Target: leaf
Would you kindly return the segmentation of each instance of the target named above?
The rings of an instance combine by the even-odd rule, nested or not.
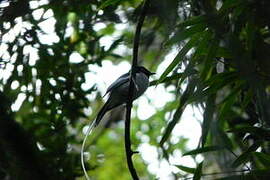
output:
[[[242,5],[246,5],[242,2],[240,1],[225,1],[219,11],[219,14],[223,14],[231,11],[236,7],[240,6],[241,7]]]
[[[223,130],[219,130],[218,135],[221,140],[221,141],[223,144],[222,145],[227,148],[227,150],[231,151],[231,150],[233,147],[232,143],[230,139],[226,133],[225,134]]]
[[[241,165],[242,164],[243,164],[247,162],[249,157],[250,157],[250,152],[248,153],[244,153],[242,154],[233,162],[232,167],[235,168]]]
[[[167,126],[160,142],[160,146],[164,146],[162,145],[166,142],[170,135],[173,129],[178,122],[181,117],[186,105],[186,103],[188,99],[193,93],[194,89],[195,89],[196,81],[195,79],[192,79],[189,83],[186,89],[180,99],[180,102],[178,107],[175,113],[174,114],[172,121],[169,122],[168,126]]]
[[[209,45],[208,52],[204,60],[204,62],[203,69],[201,74],[201,78],[206,80],[206,78],[207,80],[212,71],[213,67],[212,62],[216,62],[213,60],[215,60],[214,58],[216,57],[216,53],[218,49],[219,41],[219,40],[215,38],[213,39],[212,39]]]
[[[231,59],[232,57],[231,53],[230,52],[227,48],[221,47],[220,46],[217,50],[216,55],[216,57],[221,57]]]
[[[179,165],[175,165],[176,167],[185,172],[194,174],[196,170],[195,168],[191,168],[186,166]]]
[[[203,23],[206,23],[208,19],[206,15],[200,15],[202,16],[198,16],[192,17],[188,19],[183,22],[182,21],[179,25],[178,23],[178,27],[181,27],[179,28],[183,27],[190,26]]]
[[[199,164],[196,169],[194,175],[193,180],[200,180],[201,179],[202,171],[203,161],[200,163]]]
[[[252,134],[252,135],[257,137],[261,139],[270,140],[270,129],[268,128],[259,127],[247,126],[240,126],[236,127],[227,131],[228,132],[246,133]]]
[[[168,40],[167,45],[172,44],[179,43],[179,42],[184,40],[188,38],[191,38],[192,36],[201,32],[204,31],[207,25],[205,24],[196,24],[196,25],[186,28],[175,33],[175,35],[171,37],[169,41]]]
[[[190,151],[183,154],[183,156],[191,155],[195,155],[207,152],[216,151],[224,149],[223,147],[217,146],[205,146],[207,147],[198,148]]]
[[[233,83],[237,80],[238,76],[236,72],[223,72],[225,73],[220,73],[216,75],[213,76],[205,82],[206,86],[202,88],[204,89],[199,89],[193,94],[192,98],[190,98],[188,103],[190,103],[194,101],[198,101],[212,94],[217,93],[217,91],[227,85],[229,85]]]
[[[201,41],[199,42],[194,54],[193,57],[197,57],[199,56],[206,55],[208,45],[210,40],[213,33],[209,30],[207,30],[202,34],[201,39]]]
[[[234,132],[249,133],[257,133],[267,130],[267,129],[262,128],[258,127],[248,126],[240,126],[236,127],[227,131],[228,132]]]
[[[242,164],[246,163],[251,155],[251,153],[255,151],[260,147],[260,143],[256,142],[258,143],[255,143],[252,145],[243,153],[232,163],[232,167],[235,168],[236,168]]]
[[[252,100],[252,99],[254,96],[253,88],[252,90],[250,87],[246,93],[246,95],[245,95],[243,100],[241,104],[242,109],[245,109]]]
[[[268,169],[252,170],[249,172],[245,174],[235,175],[225,177],[216,179],[219,180],[268,180],[270,175],[270,170],[268,167]]]
[[[206,84],[210,86],[214,86],[216,85],[219,86],[215,89],[219,89],[225,85],[231,82],[233,82],[237,79],[238,73],[233,71],[229,72],[226,72],[217,74],[213,76],[209,79],[206,82]]]
[[[220,122],[225,120],[227,117],[227,116],[231,117],[231,109],[233,105],[237,100],[239,96],[239,95],[241,92],[242,84],[237,84],[235,88],[233,88],[233,89],[229,95],[220,103],[221,107],[220,106],[219,111],[218,118]]]
[[[193,36],[185,45],[179,52],[172,62],[166,69],[162,74],[159,80],[158,79],[158,84],[163,81],[170,72],[182,61],[184,57],[190,49],[196,45],[198,43],[199,35],[195,35],[197,36]]]
[[[211,121],[212,123],[213,116],[215,109],[215,96],[213,95],[211,96],[209,96],[206,103],[206,107],[203,115],[202,134],[201,139],[201,146],[204,147],[210,127]]]
[[[175,74],[171,75],[173,76],[164,77],[166,78],[162,80],[164,81],[159,82],[159,80],[155,80],[151,82],[150,81],[150,86],[157,85],[163,83],[169,82],[174,80],[179,79],[182,77],[183,73],[177,73]]]
[[[112,51],[113,50],[123,41],[123,37],[120,38],[114,41],[108,50],[108,51]]]
[[[180,103],[180,104],[177,109],[175,113],[174,112],[173,120],[169,122],[168,126],[167,126],[160,142],[160,146],[164,146],[162,145],[166,142],[170,135],[173,129],[178,122],[181,117],[184,110],[185,106]]]
[[[108,6],[113,5],[121,1],[122,0],[108,0],[104,2],[99,6],[99,9],[103,9],[107,7]]]
[[[270,167],[270,155],[265,153],[259,152],[253,152],[253,155],[266,167]]]
[[[260,116],[260,118],[263,120],[261,121],[267,124],[270,125],[270,110],[269,112],[270,106],[270,100],[264,88],[261,84],[258,84],[257,88],[256,86],[256,92],[257,90],[256,95],[257,99],[256,104],[257,105]]]

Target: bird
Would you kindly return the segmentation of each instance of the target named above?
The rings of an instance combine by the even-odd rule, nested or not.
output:
[[[109,86],[104,96],[109,93],[109,97],[108,99],[99,112],[95,121],[95,126],[97,126],[102,119],[105,114],[112,109],[124,104],[128,101],[129,91],[129,80],[130,72],[126,73],[121,76]],[[149,77],[154,74],[155,74],[146,69],[145,67],[141,66],[135,66],[134,70],[135,72],[135,76],[133,80],[134,84],[134,88],[132,100],[135,100],[145,92],[149,85]]]
[[[130,75],[131,69],[130,71],[126,73],[121,76],[116,80],[108,87],[106,92],[104,96],[109,95],[108,99],[98,113],[96,119],[92,122],[89,125],[84,139],[82,144],[81,151],[81,162],[84,173],[87,180],[89,180],[90,179],[86,171],[84,163],[84,148],[87,138],[91,133],[94,128],[99,125],[100,122],[106,113],[114,108],[127,103],[129,99],[129,93]],[[134,82],[134,88],[132,96],[132,100],[134,100],[141,96],[146,90],[148,88],[149,84],[149,78],[150,76],[155,74],[146,69],[145,67],[141,66],[136,66],[133,68],[134,72],[134,77],[132,77],[132,81]]]

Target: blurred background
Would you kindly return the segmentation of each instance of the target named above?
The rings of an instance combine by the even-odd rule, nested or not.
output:
[[[157,74],[151,77],[151,85],[143,96],[134,102],[132,113],[131,139],[133,150],[140,152],[132,157],[140,179],[150,180],[205,179],[268,179],[270,175],[270,128],[270,31],[270,3],[266,0],[257,1],[231,0],[151,0],[142,30],[139,54],[139,63]],[[143,0],[60,0],[1,0],[0,5],[0,175],[0,179],[7,180],[53,179],[61,180],[84,179],[80,161],[80,148],[88,126],[95,118],[106,99],[102,97],[105,93],[108,86],[121,75],[129,71],[132,57],[132,48],[135,29],[143,4]],[[113,179],[126,180],[131,179],[126,163],[124,144],[124,129],[125,107],[123,106],[112,111],[105,116],[101,126],[89,137],[84,155],[88,173],[91,179],[104,180]]]

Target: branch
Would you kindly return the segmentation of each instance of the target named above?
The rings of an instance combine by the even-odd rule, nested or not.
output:
[[[131,113],[133,97],[134,88],[133,77],[135,77],[135,73],[134,68],[137,66],[138,62],[138,52],[140,37],[141,30],[146,14],[146,12],[149,6],[149,0],[145,0],[140,17],[139,18],[135,34],[133,48],[133,55],[132,66],[130,74],[129,83],[129,94],[127,102],[126,111],[125,131],[125,146],[127,162],[130,173],[133,179],[133,180],[137,180],[139,179],[135,168],[134,167],[132,160],[132,155],[137,152],[132,151],[131,149],[130,130],[130,125]]]

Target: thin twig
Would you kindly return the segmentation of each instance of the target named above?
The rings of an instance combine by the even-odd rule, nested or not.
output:
[[[133,179],[133,180],[137,180],[139,179],[135,168],[134,167],[132,160],[132,155],[137,152],[135,152],[131,150],[130,130],[130,125],[131,113],[132,103],[134,88],[133,77],[135,77],[135,72],[134,70],[138,63],[138,52],[140,37],[141,30],[146,14],[146,12],[149,6],[149,0],[145,0],[139,20],[137,25],[134,39],[133,50],[133,55],[132,66],[130,74],[129,83],[129,95],[126,108],[126,112],[125,131],[125,146],[127,162],[130,173]]]

